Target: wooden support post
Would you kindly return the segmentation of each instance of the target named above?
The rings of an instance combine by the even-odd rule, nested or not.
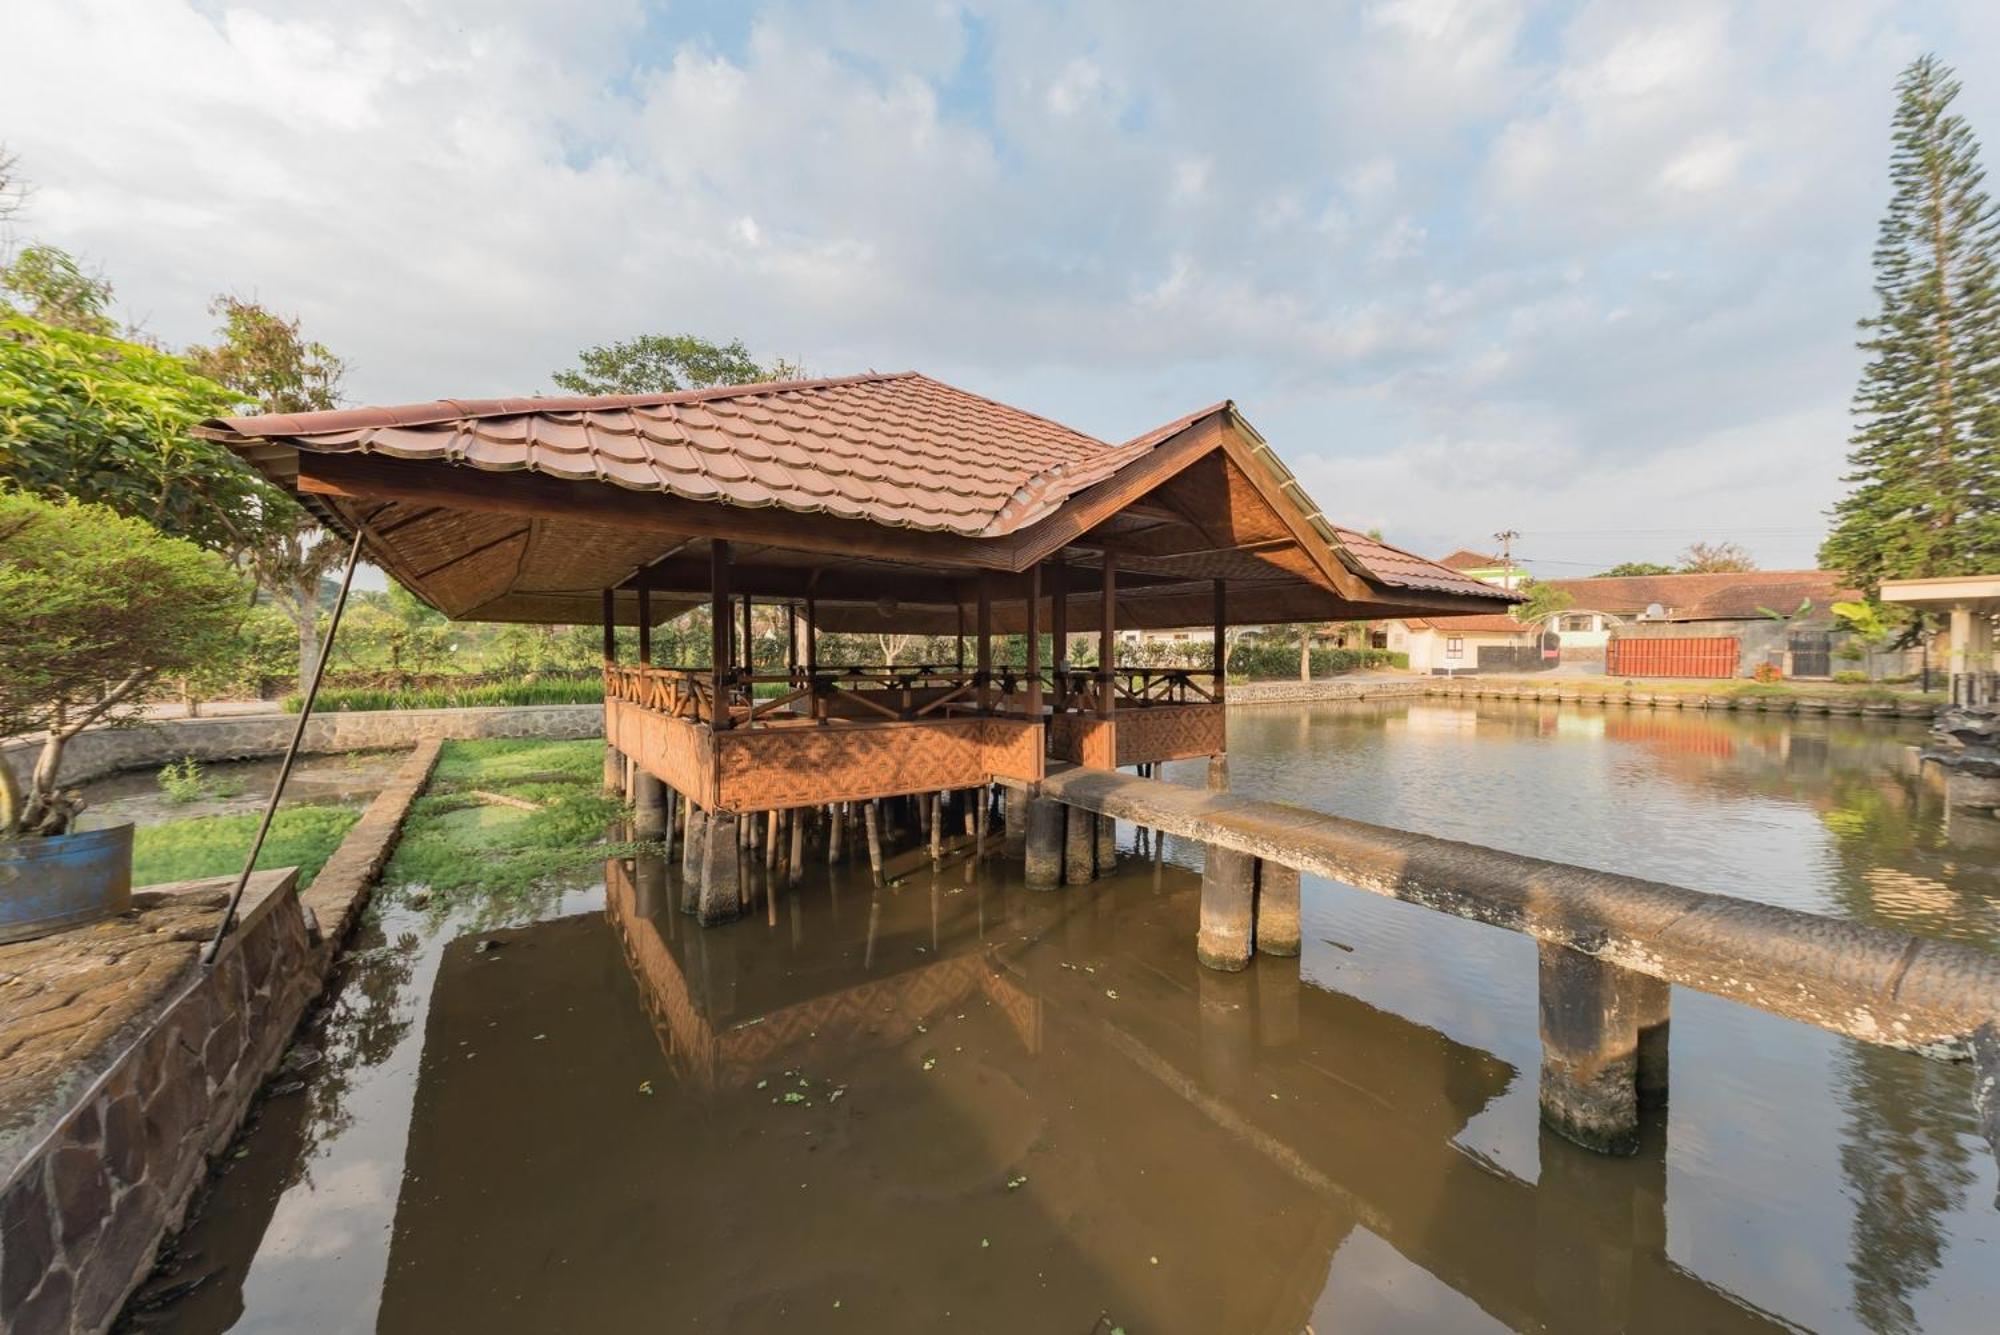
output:
[[[799,666],[798,623],[797,604],[788,602],[785,607],[786,617],[787,656],[786,663],[788,676],[796,682]]]
[[[1252,855],[1210,844],[1205,848],[1202,878],[1197,956],[1201,964],[1210,968],[1234,972],[1248,966],[1253,946],[1252,936],[1255,860]]]
[[[1096,860],[1095,814],[1078,807],[1065,807],[1064,859],[1063,872],[1066,885],[1086,885],[1094,879]]]
[[[789,885],[797,886],[802,882],[805,846],[806,818],[811,808],[795,808],[789,812],[790,830],[789,848],[786,880]]]
[[[991,627],[991,578],[982,570],[977,579],[976,643],[977,666],[976,671],[978,705],[983,710],[991,709],[990,682],[992,662]]]
[[[676,836],[682,799],[677,791],[669,787],[665,789],[664,816],[664,828],[661,835],[663,865],[671,863],[674,853]]]
[[[818,660],[816,600],[809,595],[805,601],[805,651],[807,684],[810,691],[807,701],[809,715],[821,722],[826,722],[826,717],[820,697],[817,678]]]
[[[1115,873],[1117,852],[1116,841],[1116,820],[1112,816],[1099,814],[1096,818],[1096,863],[1099,876]]]
[[[955,597],[956,629],[955,656],[956,670],[962,674],[966,665],[966,630],[964,605],[961,599]]]
[[[930,858],[934,867],[941,862],[945,815],[942,794],[934,791],[928,798],[928,830]]]
[[[1213,585],[1212,685],[1216,702],[1220,703],[1224,699],[1227,666],[1226,611],[1226,582],[1218,578]]]
[[[606,793],[622,794],[624,775],[624,758],[616,747],[607,742],[605,747],[603,781],[603,788]]]
[[[735,814],[723,809],[718,809],[709,814],[707,836],[703,842],[702,872],[697,912],[700,922],[705,926],[726,922],[738,917],[742,911],[739,853],[739,821]]]
[[[766,826],[764,834],[764,865],[767,876],[775,871],[781,843],[781,812],[773,808],[767,813]]]
[[[756,670],[754,648],[753,599],[747,591],[741,595],[742,628],[742,650],[740,660],[745,676],[753,675]],[[751,689],[746,682],[746,693]]]
[[[1255,949],[1259,953],[1284,957],[1298,956],[1301,949],[1300,871],[1296,868],[1260,859],[1256,866]]]
[[[1027,570],[1027,587],[1025,605],[1025,656],[1026,690],[1024,713],[1030,720],[1040,723],[1042,716],[1042,696],[1040,642],[1041,567],[1038,562]]]
[[[1031,890],[1054,890],[1061,884],[1063,864],[1064,807],[1053,799],[1022,793],[1022,805],[1025,809],[1022,821],[1026,884]]]
[[[732,675],[732,636],[730,610],[730,544],[725,540],[718,539],[711,542],[711,652],[712,728],[719,731],[729,729],[733,722],[728,703],[728,690]]]
[[[1066,709],[1068,699],[1066,675],[1069,669],[1068,621],[1068,566],[1058,560],[1051,565],[1049,577],[1051,602],[1052,667],[1055,684],[1053,706],[1058,711]]]
[[[638,660],[641,665],[651,665],[653,660],[652,655],[652,632],[649,591],[645,586],[641,585],[636,592],[638,625]]]
[[[1103,584],[1101,594],[1099,640],[1099,676],[1101,685],[1100,714],[1109,720],[1115,712],[1116,612],[1116,554],[1107,547],[1102,556]]]
[[[883,883],[883,853],[882,846],[880,805],[878,800],[871,800],[864,804],[864,820],[870,866],[874,883],[879,886]]]
[[[665,835],[667,815],[664,783],[642,767],[634,773],[634,829],[638,840],[659,840]]]
[[[602,593],[602,650],[604,664],[609,665],[616,662],[615,605],[615,597],[613,589],[605,588]]]
[[[836,803],[828,806],[828,864],[838,864],[843,858],[843,843],[846,825],[844,804]]]
[[[1538,943],[1541,1042],[1540,1105],[1542,1122],[1564,1138],[1599,1152],[1624,1155],[1636,1152],[1638,1136],[1638,1022],[1641,989],[1635,985],[1638,975],[1606,961],[1558,945]]]
[[[973,823],[973,835],[975,843],[975,861],[983,861],[985,857],[991,810],[990,794],[987,788],[983,786],[975,790],[976,802],[971,816]]]

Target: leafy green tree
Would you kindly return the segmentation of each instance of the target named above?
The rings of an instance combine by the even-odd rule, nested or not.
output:
[[[261,305],[226,295],[216,298],[209,310],[222,319],[215,345],[188,348],[186,359],[199,373],[230,391],[257,413],[298,413],[337,408],[346,364],[323,344],[303,337],[298,319],[287,320]],[[305,690],[318,659],[318,623],[323,581],[343,561],[348,545],[312,519],[305,509],[274,491],[256,513],[256,523],[242,527],[237,535],[239,548],[263,588],[292,621],[297,635],[299,689]]]
[[[1516,587],[1515,592],[1524,596],[1527,600],[1510,608],[1514,617],[1525,625],[1537,626],[1574,604],[1574,595],[1553,585],[1529,579]]]
[[[1820,552],[1821,563],[1844,571],[1871,596],[1883,579],[1971,573],[2000,559],[2000,448],[2000,216],[1984,189],[1976,139],[1964,118],[1950,110],[1961,86],[1946,66],[1929,54],[1910,64],[1899,81],[1891,160],[1892,196],[1874,248],[1876,314],[1861,321],[1861,348],[1869,355],[1852,404],[1857,423],[1848,458],[1851,492],[1834,507],[1832,529]]]
[[[215,550],[241,547],[246,526],[272,504],[288,503],[222,446],[193,437],[188,429],[202,419],[231,411],[237,401],[227,389],[195,373],[181,359],[137,343],[59,327],[19,314],[0,313],[0,480],[42,497],[70,497],[103,505]]]
[[[43,323],[84,333],[109,336],[117,329],[108,312],[112,296],[112,284],[100,275],[86,272],[70,253],[52,245],[32,244],[24,247],[11,263],[0,269],[0,288],[10,295],[5,304],[17,307]]]
[[[1598,578],[1655,576],[1677,573],[1675,567],[1653,562],[1623,562],[1599,573]]]
[[[63,834],[79,807],[56,783],[66,743],[86,727],[130,715],[147,687],[163,677],[204,671],[232,654],[246,603],[243,586],[221,557],[101,506],[0,491],[0,736],[44,732],[46,740],[24,791],[8,766],[0,763],[0,839]]]
[[[1716,543],[1698,542],[1690,544],[1681,555],[1678,573],[1738,573],[1755,571],[1758,567],[1749,552],[1737,543],[1725,541]]]
[[[18,172],[18,156],[7,149],[4,143],[0,143],[0,223],[18,214],[24,203],[27,189]]]
[[[798,368],[782,363],[768,370],[756,362],[740,339],[722,346],[694,335],[646,335],[580,351],[576,367],[553,374],[555,384],[577,395],[652,394],[757,382],[796,375]]]

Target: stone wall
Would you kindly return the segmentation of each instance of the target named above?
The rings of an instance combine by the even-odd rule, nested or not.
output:
[[[330,753],[383,748],[407,748],[423,741],[510,737],[569,739],[602,736],[603,710],[598,704],[391,711],[337,711],[315,714],[308,724],[302,750],[308,753]],[[169,720],[130,727],[93,729],[72,740],[65,749],[59,780],[66,784],[81,784],[125,769],[156,768],[187,755],[206,763],[281,754],[289,743],[296,715],[267,715]],[[0,746],[0,757],[24,780],[38,757],[39,743],[10,742]]]
[[[1364,678],[1333,678],[1308,681],[1270,681],[1228,685],[1224,699],[1231,705],[1252,705],[1325,701],[1340,701],[1422,695],[1427,685],[1422,679]]]
[[[202,969],[197,954],[219,919],[233,877],[139,892],[132,913],[52,938],[0,948],[6,999],[0,1006],[0,1329],[23,1332],[96,1332],[108,1328],[151,1267],[159,1238],[180,1223],[211,1157],[228,1144],[265,1076],[280,1057],[322,978],[295,891],[295,869],[255,875],[239,922],[212,968]]]

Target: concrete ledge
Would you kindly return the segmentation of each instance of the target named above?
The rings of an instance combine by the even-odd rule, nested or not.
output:
[[[2000,1014],[2000,956],[1976,948],[1340,818],[1299,807],[1184,787],[1115,772],[1054,765],[1040,787],[1043,797],[1307,871],[1377,894],[1532,936],[1649,976],[1731,999],[1864,1041],[1958,1060],[1969,1055],[1971,1033]]]
[[[324,962],[329,963],[352,928],[400,836],[402,825],[414,800],[421,794],[435,767],[444,742],[436,739],[420,742],[354,826],[300,898],[320,929]]]
[[[603,735],[603,707],[595,704],[394,711],[335,711],[315,714],[308,723],[302,749],[313,754],[411,747],[422,741],[491,738],[581,739]],[[296,725],[296,715],[270,715],[167,720],[128,727],[91,729],[71,741],[64,750],[60,782],[78,785],[126,769],[158,767],[188,755],[203,763],[282,754]],[[12,741],[0,745],[0,759],[25,780],[39,754],[40,742]]]
[[[112,1325],[128,1295],[148,1275],[160,1237],[179,1225],[212,1156],[227,1144],[321,983],[295,893],[295,868],[253,875],[238,924],[210,969],[198,965],[200,947],[219,919],[233,877],[141,891],[132,913],[90,928],[4,949],[0,967],[12,975],[0,1024],[0,1098],[6,1132],[0,1139],[0,1329],[19,1331],[101,1331]]]

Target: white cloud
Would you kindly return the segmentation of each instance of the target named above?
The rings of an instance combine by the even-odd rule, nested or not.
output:
[[[698,330],[830,372],[919,365],[1117,439],[1221,396],[1236,397],[1338,516],[1444,542],[1571,512],[1667,515],[1652,526],[1778,515],[1810,528],[1838,466],[1873,224],[1883,200],[1890,87],[1901,61],[1934,46],[1960,66],[1968,113],[2000,152],[2000,17],[1974,6],[1918,18],[1869,0],[1754,7],[1585,3],[1528,17],[1512,0],[1391,0],[1356,6],[1051,7],[948,0],[767,4],[726,30],[683,29],[678,7],[501,0],[352,0],[333,18],[273,0],[18,0],[0,9],[0,133],[39,188],[19,232],[65,244],[105,266],[130,312],[171,344],[205,337],[212,294],[245,291],[292,312],[354,362],[353,393],[374,400],[542,390],[579,347],[644,330]],[[1694,488],[1696,469],[1731,485]]]

